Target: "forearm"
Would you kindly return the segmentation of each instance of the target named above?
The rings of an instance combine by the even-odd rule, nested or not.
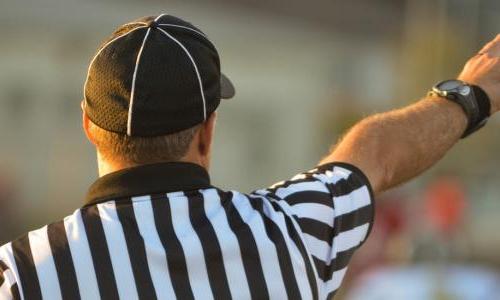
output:
[[[467,117],[460,106],[448,100],[436,97],[429,97],[404,108],[371,116],[357,123],[320,163],[335,161],[350,163],[360,168],[369,178],[375,193],[379,193],[398,184],[406,181],[416,176],[434,164],[457,142],[467,126]]]

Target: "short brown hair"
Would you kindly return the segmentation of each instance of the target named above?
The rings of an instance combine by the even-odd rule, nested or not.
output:
[[[90,121],[88,130],[91,137],[99,152],[106,160],[123,162],[137,164],[142,164],[173,161],[179,161],[187,152],[191,142],[200,125],[189,128],[176,133],[161,136],[151,137],[130,136],[105,130]]]

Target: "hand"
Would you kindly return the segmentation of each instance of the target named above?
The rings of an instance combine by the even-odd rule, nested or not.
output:
[[[478,53],[478,54],[469,59],[459,76],[458,79],[471,84],[474,84],[482,88],[489,96],[491,103],[491,115],[499,110],[500,110],[500,34],[484,46]]]

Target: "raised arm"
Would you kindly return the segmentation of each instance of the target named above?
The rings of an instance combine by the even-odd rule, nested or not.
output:
[[[460,138],[467,126],[467,118],[462,108],[457,104],[447,99],[436,96],[428,96],[410,106],[368,117],[358,123],[351,129],[347,133],[325,158],[321,160],[320,164],[331,162],[344,162],[352,164],[361,169],[369,179],[376,194],[408,180],[420,174],[438,161]],[[477,54],[468,61],[458,79],[481,87],[488,95],[491,101],[491,114],[497,112],[500,105],[500,34]]]

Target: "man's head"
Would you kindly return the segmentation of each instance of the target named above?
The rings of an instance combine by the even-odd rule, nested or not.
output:
[[[113,170],[136,165],[168,161],[191,161],[208,167],[210,148],[216,116],[215,111],[219,104],[221,98],[231,98],[234,94],[234,89],[231,83],[220,71],[220,63],[217,50],[205,34],[193,25],[178,18],[164,14],[156,17],[145,17],[119,27],[100,47],[90,64],[87,78],[84,89],[83,113],[83,125],[88,138],[96,145],[100,160],[114,165]]]
[[[182,161],[196,163],[208,169],[210,165],[211,149],[215,127],[216,117],[216,112],[212,113],[206,121],[193,127],[172,134],[150,137],[138,137],[112,132],[101,128],[95,124],[87,117],[85,112],[83,112],[83,127],[88,139],[95,145],[98,155],[99,172],[101,176],[117,170],[140,165],[162,162]]]

